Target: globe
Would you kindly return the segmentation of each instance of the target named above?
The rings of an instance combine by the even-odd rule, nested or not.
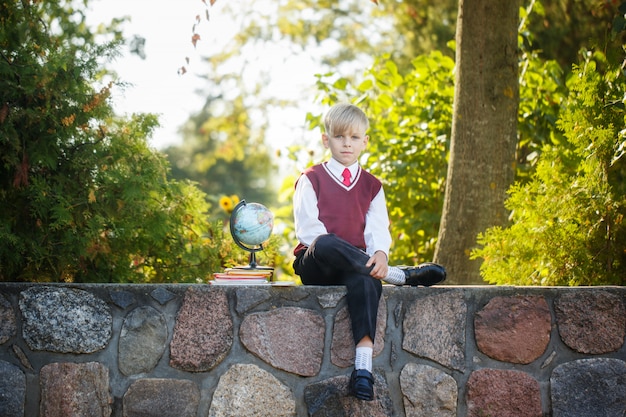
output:
[[[251,252],[249,268],[257,268],[256,261],[255,252],[263,249],[262,244],[270,238],[273,228],[273,222],[274,218],[272,213],[268,208],[261,204],[257,203],[247,203],[242,199],[235,207],[232,212],[230,218],[230,231],[234,241],[238,246],[247,251]]]
[[[261,204],[255,203],[247,203],[243,199],[233,210],[230,220],[231,232],[235,240],[246,245],[254,246],[258,246],[268,240],[271,234],[273,227],[273,215],[271,211]]]

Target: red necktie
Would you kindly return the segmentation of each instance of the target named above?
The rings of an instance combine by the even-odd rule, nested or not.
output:
[[[347,168],[345,168],[342,174],[343,179],[343,183],[344,185],[349,186],[351,183],[350,179],[351,175],[349,169]]]

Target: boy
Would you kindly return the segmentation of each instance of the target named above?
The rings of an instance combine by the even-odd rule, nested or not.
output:
[[[324,147],[330,150],[332,158],[326,162],[306,169],[296,183],[293,205],[296,235],[299,241],[295,251],[294,269],[305,285],[345,285],[347,289],[347,301],[356,348],[355,367],[350,380],[350,394],[360,399],[370,401],[374,399],[372,368],[372,360],[379,300],[382,293],[382,280],[395,285],[430,286],[444,281],[446,276],[444,268],[431,262],[414,267],[402,268],[388,266],[388,256],[391,240],[386,202],[381,182],[359,166],[358,158],[365,149],[369,139],[366,133],[370,123],[362,110],[351,104],[337,104],[330,109],[324,119],[325,133],[321,136]]]

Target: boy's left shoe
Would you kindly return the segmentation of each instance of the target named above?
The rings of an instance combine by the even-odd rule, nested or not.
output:
[[[351,374],[349,386],[349,391],[350,395],[354,396],[359,399],[367,401],[374,401],[374,379],[372,373],[364,369],[355,370]]]
[[[404,271],[406,280],[405,285],[416,286],[420,285],[426,287],[438,284],[446,280],[446,272],[444,267],[435,263],[428,262],[412,267],[399,267]]]

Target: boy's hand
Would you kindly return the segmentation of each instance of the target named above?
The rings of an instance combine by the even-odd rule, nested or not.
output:
[[[367,268],[373,266],[372,270],[370,271],[370,275],[375,278],[379,279],[383,279],[387,276],[388,270],[387,257],[385,253],[381,251],[377,251],[371,256],[366,264]]]

